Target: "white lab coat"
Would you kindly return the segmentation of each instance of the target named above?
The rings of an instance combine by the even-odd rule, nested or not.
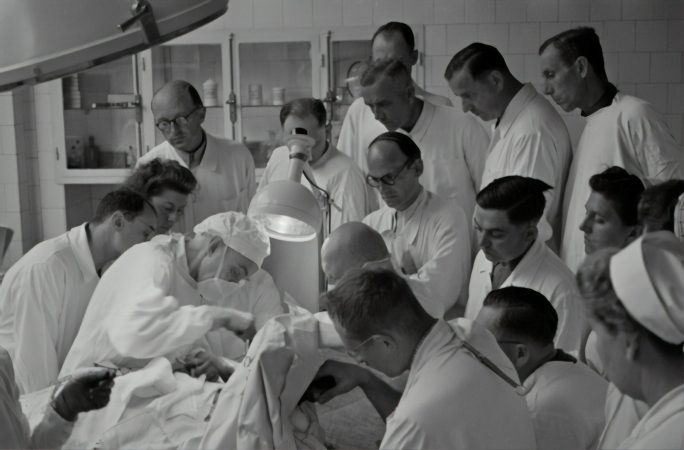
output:
[[[82,326],[66,359],[60,375],[68,375],[78,368],[92,365],[96,362],[107,362],[116,366],[137,369],[141,368],[154,358],[164,356],[171,360],[184,356],[212,327],[214,317],[222,308],[206,305],[197,290],[197,283],[190,276],[186,257],[184,236],[179,234],[157,236],[149,242],[136,245],[123,254],[105,273],[94,293],[83,320]]]
[[[647,404],[643,402],[623,394],[613,383],[608,383],[604,413],[605,421],[605,425],[598,444],[596,448],[602,450],[610,450],[619,448],[618,446],[628,437],[637,424],[649,409]]]
[[[493,181],[504,176],[515,175],[531,177],[545,182],[554,188],[548,193],[545,217],[552,228],[554,237],[558,241],[561,230],[562,210],[562,198],[572,157],[572,147],[570,137],[564,121],[553,106],[529,84],[525,84],[511,100],[499,122],[498,126],[493,129],[492,138],[484,169],[481,188],[485,187]]]
[[[591,192],[589,185],[589,178],[611,166],[616,165],[639,177],[644,182],[663,181],[675,178],[684,178],[684,153],[675,141],[666,123],[646,101],[618,92],[610,105],[599,110],[589,116],[574,156],[569,175],[564,198],[564,218],[561,257],[574,273],[585,256],[583,233],[578,229],[585,216],[585,204]]]
[[[397,407],[387,419],[386,431],[380,449],[535,449],[535,440],[532,422],[524,400],[514,389],[462,347],[462,341],[454,328],[440,319],[418,346],[410,368],[407,384]],[[518,380],[517,375],[511,372],[512,366],[504,364],[505,357],[490,334],[479,337],[479,342],[475,347],[491,359],[513,379]],[[490,351],[481,350],[487,337]]]
[[[284,313],[280,292],[270,274],[262,269],[258,269],[245,283],[239,290],[226,297],[218,298],[211,298],[203,295],[204,299],[210,304],[249,313],[254,316],[254,323],[256,330],[260,330],[267,321],[276,316]],[[246,352],[246,342],[229,330],[219,329],[208,333],[207,338],[212,352],[234,360],[242,359]]]
[[[550,361],[540,367],[526,379],[523,384],[526,390],[526,399],[533,420],[538,450],[570,450],[595,448],[604,424],[604,404],[606,396],[607,382],[587,366],[579,362],[574,363],[566,361]]]
[[[364,218],[363,222],[379,232],[383,237],[393,260],[393,264],[400,274],[404,266],[403,262],[409,257],[418,272],[405,276],[417,298],[425,310],[434,317],[441,318],[458,300],[465,292],[471,267],[470,233],[467,219],[463,211],[451,201],[444,199],[424,189],[413,204],[400,213],[386,205]]]
[[[627,450],[658,449],[684,449],[684,383],[669,392],[653,405],[635,427],[628,438],[621,443],[618,448]]]
[[[242,144],[205,133],[206,137],[206,147],[205,152],[199,165],[191,169],[198,182],[198,186],[194,193],[189,197],[182,220],[181,219],[173,229],[182,232],[191,232],[194,226],[209,216],[226,211],[237,211],[246,213],[250,202],[256,190],[255,168],[253,159],[248,149]],[[152,149],[138,160],[137,165],[143,164],[155,158],[169,159],[178,161],[186,169],[187,165],[172,145],[165,141]]]
[[[363,173],[349,157],[330,145],[327,151],[312,165],[307,165],[305,170],[312,175],[315,183],[328,192],[332,201],[330,210],[331,214],[331,231],[335,229],[344,223],[351,221],[359,221],[372,211],[371,206],[375,201],[371,202]],[[288,147],[283,146],[274,150],[264,171],[257,190],[261,191],[271,181],[287,179],[290,161]],[[302,176],[301,183],[317,195],[321,192],[311,187],[306,178]]]
[[[6,349],[12,358],[17,383],[22,393],[37,391],[54,383],[79,329],[88,304],[99,279],[89,248],[85,223],[61,235],[38,244],[19,260],[6,274],[0,288],[0,346]]]
[[[4,449],[31,448],[60,448],[67,440],[75,423],[64,420],[49,404],[45,408],[42,420],[31,433],[28,419],[24,416],[19,399],[19,389],[15,382],[14,373],[10,356],[8,352],[1,348],[0,349],[0,448]]]
[[[529,288],[541,293],[549,300],[556,310],[558,315],[558,325],[555,340],[556,346],[568,352],[578,351],[581,343],[581,336],[583,331],[587,326],[575,280],[574,275],[553,251],[538,238],[506,280],[502,283],[501,287],[514,286]],[[491,278],[493,265],[481,250],[476,257],[470,278],[469,295],[464,317],[474,319],[482,308],[485,297],[492,289]]]
[[[472,217],[475,203],[475,195],[481,183],[489,139],[488,134],[476,119],[451,107],[433,105],[429,102],[424,102],[423,110],[409,135],[421,150],[424,169],[419,181],[426,189],[444,198],[453,198],[463,210],[468,218]],[[367,169],[366,154],[370,143],[375,137],[388,130],[376,120],[370,108],[359,97],[350,107],[343,123],[338,144],[339,149],[350,156],[365,173]]]

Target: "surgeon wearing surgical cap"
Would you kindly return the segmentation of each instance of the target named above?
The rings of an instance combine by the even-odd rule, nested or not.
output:
[[[649,448],[668,449],[682,448],[684,441],[684,351],[684,245],[671,232],[662,231],[644,235],[622,250],[603,249],[587,257],[578,271],[577,279],[592,326],[597,338],[597,349],[608,377],[623,394],[645,403],[649,409],[635,425],[629,428],[628,434],[617,447],[623,449]]]

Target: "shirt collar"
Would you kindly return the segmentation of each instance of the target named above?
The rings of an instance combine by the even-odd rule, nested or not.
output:
[[[75,257],[80,270],[84,278],[99,278],[89,246],[86,228],[87,222],[81,225],[73,228],[68,232],[67,237],[71,250]]]
[[[542,253],[546,244],[542,242],[537,238],[527,251],[518,264],[513,270],[508,277],[502,284],[501,287],[503,287],[516,284],[515,281],[518,276],[523,273],[529,273],[536,271],[535,267],[542,263]],[[480,271],[480,273],[486,273],[491,277],[493,269],[493,263],[485,258],[485,265]]]
[[[536,90],[532,84],[526,83],[514,96],[505,108],[504,112],[499,121],[497,127],[502,138],[504,137],[518,116],[526,107],[538,94]]]
[[[615,97],[619,90],[611,83],[607,83],[607,86],[602,95],[595,104],[591,106],[588,110],[580,112],[582,116],[585,117],[589,116],[601,109],[611,105]]]
[[[404,224],[413,218],[419,209],[421,209],[427,198],[427,192],[422,186],[419,194],[412,204],[409,207],[402,211],[395,211],[400,224]]]

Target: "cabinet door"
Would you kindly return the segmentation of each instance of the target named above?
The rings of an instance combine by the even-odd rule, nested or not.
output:
[[[238,117],[237,127],[239,139],[243,141],[253,155],[258,172],[265,167],[272,150],[280,144],[282,137],[279,116],[282,105],[296,98],[317,96],[320,90],[319,75],[319,66],[313,64],[321,59],[316,36],[284,35],[254,36],[237,35],[235,42],[235,52],[236,58],[233,76],[236,82]]]
[[[116,183],[123,180],[134,164],[140,149],[141,135],[140,123],[142,118],[140,107],[140,97],[137,90],[137,76],[135,58],[126,57],[95,67],[53,82],[53,98],[58,103],[54,109],[58,117],[57,123],[64,123],[56,129],[58,176],[63,183]]]

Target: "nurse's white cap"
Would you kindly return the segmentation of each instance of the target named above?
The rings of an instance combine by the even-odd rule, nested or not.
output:
[[[270,254],[270,240],[263,225],[258,220],[248,217],[242,213],[231,211],[214,215],[207,218],[195,226],[193,230],[195,234],[204,234],[212,236],[219,236],[226,245],[254,262],[261,268],[264,258]]]
[[[684,243],[678,240],[674,234],[668,231],[661,231],[653,233],[649,233],[636,240],[611,258],[610,265],[610,275],[614,290],[626,309],[635,320],[664,341],[676,345],[684,343]]]

